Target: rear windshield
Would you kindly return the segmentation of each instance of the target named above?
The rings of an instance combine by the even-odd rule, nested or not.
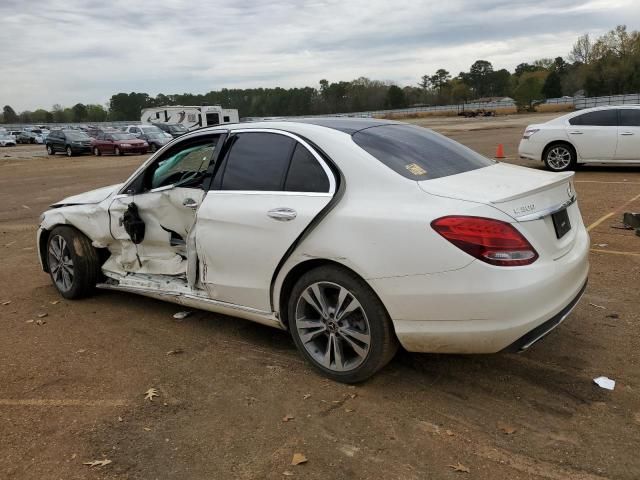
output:
[[[366,128],[353,134],[353,139],[356,144],[387,166],[404,177],[418,181],[440,178],[473,170],[492,165],[493,161],[450,139],[427,129],[411,125],[400,125],[394,124]]]

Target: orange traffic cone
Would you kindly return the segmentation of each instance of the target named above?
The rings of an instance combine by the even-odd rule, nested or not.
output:
[[[504,150],[503,144],[498,144],[495,157],[497,159],[505,159]]]

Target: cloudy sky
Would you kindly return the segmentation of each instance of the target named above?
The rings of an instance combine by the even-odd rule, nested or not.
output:
[[[567,54],[576,37],[586,32],[598,35],[623,23],[631,29],[640,29],[640,0],[355,0],[210,0],[166,0],[146,1],[124,0],[0,0],[0,105],[10,104],[18,111],[61,104],[68,107],[76,103],[104,103],[116,92],[179,93],[203,93],[225,87],[292,86],[316,86],[322,77],[331,81],[351,80],[360,76],[393,81],[401,85],[416,84],[420,76],[442,67],[455,74],[468,68],[477,58],[491,61],[495,68],[513,69],[519,62]]]

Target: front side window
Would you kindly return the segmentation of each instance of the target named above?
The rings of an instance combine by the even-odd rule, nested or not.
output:
[[[287,136],[270,133],[254,132],[256,133],[240,133],[233,139],[233,143],[226,160],[226,165],[222,174],[220,190],[262,191],[281,191],[293,149],[296,141]]]
[[[569,119],[569,123],[572,125],[581,126],[617,126],[617,109],[610,109],[608,110],[602,110],[590,112]]]
[[[201,188],[209,170],[219,138],[218,136],[193,139],[175,146],[167,152],[156,162],[147,169],[146,186],[147,190],[173,185],[179,187]]]
[[[627,108],[627,109],[619,109],[620,115],[620,126],[631,127],[640,127],[640,109],[632,109]]]
[[[493,161],[448,138],[424,128],[411,125],[392,124],[367,128],[354,133],[352,137],[355,143],[385,165],[404,177],[417,181],[434,179],[462,173],[492,165]]]

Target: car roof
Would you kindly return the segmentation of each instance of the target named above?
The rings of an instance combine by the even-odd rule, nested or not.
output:
[[[394,124],[399,123],[394,121],[371,118],[356,118],[334,117],[310,117],[312,118],[287,119],[288,122],[299,123],[303,123],[315,125],[333,129],[352,135],[357,132],[365,129],[385,125]]]

